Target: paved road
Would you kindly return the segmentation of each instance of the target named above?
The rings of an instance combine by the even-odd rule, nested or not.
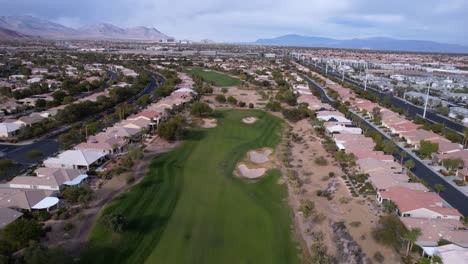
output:
[[[55,133],[49,135],[29,144],[23,145],[0,144],[0,157],[15,161],[19,165],[0,176],[0,180],[13,176],[32,165],[39,162],[44,158],[52,155],[60,150],[60,144],[57,140],[60,135],[69,131],[71,126],[68,126],[63,129]],[[157,89],[159,83],[164,83],[164,77],[158,74],[154,74],[149,85],[137,95],[125,101],[102,113],[81,121],[79,123],[92,120],[97,120],[103,117],[103,116],[114,112],[115,108],[125,103],[132,104],[135,100],[144,95],[151,94]],[[44,154],[43,156],[37,159],[31,159],[27,157],[27,153],[32,150],[37,150]]]
[[[393,94],[384,92],[370,87],[368,85],[367,90],[382,97],[388,97],[392,105],[406,110],[410,116],[414,118],[414,117],[418,115],[422,117],[424,110],[423,108],[412,104],[400,98],[393,96]],[[465,126],[459,123],[453,121],[447,118],[436,113],[434,110],[428,109],[426,113],[426,118],[433,122],[443,124],[447,127],[462,134],[464,133]],[[364,89],[364,85],[361,83],[346,77],[343,79],[348,83],[356,86],[360,88],[360,89]],[[332,76],[341,80],[342,79],[342,75],[334,71],[329,67],[328,74]],[[317,68],[313,63],[309,63],[310,66],[314,67],[320,71],[325,74],[324,66],[317,65]]]
[[[411,171],[414,175],[423,180],[433,189],[436,184],[440,184],[445,187],[445,191],[441,192],[440,196],[452,206],[458,210],[466,217],[468,214],[468,197],[464,193],[453,186],[442,178],[429,168],[418,158],[411,152],[407,151],[397,144],[399,151],[405,150],[408,154],[404,161],[413,160],[415,167]],[[320,92],[323,101],[333,106],[335,102],[330,98],[327,95],[323,88],[308,77],[304,76],[310,85]],[[386,133],[383,133],[371,123],[364,119],[363,124],[367,126],[370,130],[374,130],[380,133],[385,139],[392,140]],[[400,156],[398,154],[394,154],[395,160],[400,160]],[[351,119],[356,116],[355,112]]]

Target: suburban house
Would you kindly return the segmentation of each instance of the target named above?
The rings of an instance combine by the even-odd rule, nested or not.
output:
[[[45,119],[45,118],[41,116],[36,114],[36,115],[23,116],[21,117],[13,123],[15,123],[23,126],[27,126],[34,125],[32,124],[38,123]]]
[[[7,226],[7,225],[11,223],[22,216],[24,214],[20,212],[6,207],[0,207],[0,230]]]
[[[438,144],[438,153],[449,153],[459,151],[462,149],[462,145],[457,143],[450,142],[450,141],[444,138],[438,138],[430,140],[433,144],[434,143]]]
[[[431,218],[452,219],[459,220],[462,215],[456,209],[447,207],[446,202],[440,198],[438,194],[430,192],[412,190],[402,187],[394,187],[386,191],[378,192],[378,200],[382,203],[387,200],[389,200],[395,203],[397,207],[397,214],[402,217]]]
[[[14,177],[11,181],[2,185],[5,187],[15,189],[30,189],[47,190],[56,191],[60,190],[60,186],[66,185],[70,186],[79,184],[88,177],[87,174],[83,173],[79,170],[71,169],[40,168],[39,168],[36,172],[39,176],[18,176]]]
[[[58,204],[59,200],[58,198],[50,196],[53,191],[45,190],[34,190],[12,189],[0,189],[0,207],[6,207],[14,209],[23,209],[27,210],[38,209],[48,209]]]
[[[109,135],[110,134],[101,134],[103,135],[90,137],[87,141],[79,144],[74,147],[75,150],[87,150],[96,151],[100,152],[105,155],[111,155],[120,153],[124,151],[124,147],[127,143],[125,139],[121,137]]]
[[[360,159],[356,162],[359,168],[362,173],[369,173],[373,172],[390,171],[396,173],[400,173],[403,171],[403,167],[398,163],[391,161],[393,162],[388,162],[372,158],[367,158],[365,159]]]
[[[22,127],[22,125],[14,123],[0,123],[0,137],[6,137],[4,138],[11,137],[17,135],[17,134]]]
[[[353,153],[356,158],[356,160],[371,158],[386,162],[390,162],[394,161],[395,158],[391,155],[387,155],[383,152],[382,151],[366,150],[355,150],[357,151],[353,151]]]
[[[316,112],[316,115],[317,119],[322,120],[328,122],[337,122],[345,124],[350,124],[353,122],[352,121],[346,118],[341,112],[335,111],[318,111],[320,112]]]
[[[397,173],[389,171],[380,171],[378,172],[372,172],[368,174],[369,176],[368,180],[377,191],[378,192],[387,191],[394,187],[403,187],[411,190],[422,191],[429,191],[423,184],[419,183],[415,183],[409,182],[410,178],[406,175],[401,173]],[[377,196],[377,200],[379,200],[379,196]]]
[[[464,161],[464,167],[467,167],[468,165],[468,150],[466,149],[463,150],[440,154],[433,154],[432,157],[432,161],[435,163],[440,163],[445,159],[451,158],[454,159],[458,158]]]
[[[405,120],[403,121],[398,123],[392,124],[387,125],[387,126],[393,134],[398,134],[399,136],[403,133],[416,130],[420,127],[419,125],[415,124],[412,122]],[[383,120],[382,123],[384,122]]]
[[[441,138],[441,136],[431,131],[421,130],[423,129],[419,129],[417,130],[401,133],[401,136],[405,138],[406,142],[411,145],[416,149],[420,148],[419,147],[420,141],[424,140],[427,141],[437,140],[437,139]]]
[[[127,120],[134,121],[132,120],[144,119],[150,121],[150,125],[152,126],[156,126],[159,125],[160,121],[161,121],[162,115],[160,112],[148,110],[147,110],[140,112],[131,116],[127,117]]]
[[[468,230],[464,226],[459,220],[451,219],[428,218],[424,218],[402,217],[400,219],[405,226],[409,229],[417,228],[421,230],[421,234],[418,238],[416,244],[423,247],[434,247],[438,246],[438,242],[442,239],[446,240],[463,247],[468,247]],[[460,263],[458,262],[443,262],[446,263]]]
[[[92,150],[68,150],[61,153],[56,157],[52,157],[47,159],[43,162],[45,167],[50,168],[82,169],[88,170],[94,165],[99,165],[104,159],[106,155],[101,152]]]
[[[344,124],[336,122],[327,122],[327,124],[325,124],[325,129],[327,134],[334,134],[338,133],[343,134],[362,134],[362,129],[358,127],[351,125]]]
[[[431,257],[435,255],[440,257],[442,263],[468,263],[468,248],[460,246],[457,244],[448,244],[444,245],[435,247],[423,247],[423,255],[427,255]]]

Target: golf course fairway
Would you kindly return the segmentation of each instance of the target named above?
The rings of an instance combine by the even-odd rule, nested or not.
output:
[[[293,239],[292,220],[286,200],[287,196],[286,186],[278,184],[280,170],[271,170],[262,178],[253,182],[233,177],[233,171],[237,162],[242,159],[249,150],[265,147],[275,148],[281,139],[283,121],[262,111],[248,110],[228,110],[214,112],[218,122],[218,127],[205,129],[191,129],[181,145],[175,150],[155,158],[152,162],[147,175],[140,182],[106,206],[93,227],[89,237],[89,244],[82,254],[82,263],[155,263],[172,264],[189,263],[212,264],[238,263],[271,264],[299,263],[299,251]],[[129,223],[122,233],[114,233],[102,224],[102,216],[111,213],[122,214]],[[241,122],[242,118],[250,116],[257,117],[258,121],[254,125]]]

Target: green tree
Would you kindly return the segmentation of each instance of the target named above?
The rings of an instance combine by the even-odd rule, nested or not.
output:
[[[397,206],[393,201],[389,200],[385,200],[382,205],[383,205],[384,209],[389,212],[395,212],[398,208]]]
[[[37,159],[42,157],[43,155],[43,153],[41,151],[37,150],[32,150],[27,153],[27,157],[31,159]]]
[[[438,143],[433,143],[429,141],[421,140],[420,142],[420,146],[418,152],[421,156],[422,158],[426,158],[431,156],[432,154],[437,152],[438,150]]]
[[[226,98],[225,96],[220,94],[221,95],[216,95],[215,100],[220,103],[224,103],[226,102]]]
[[[379,123],[380,122],[382,117],[381,115],[381,111],[380,107],[377,107],[377,106],[372,109],[372,115],[375,123]]]
[[[387,154],[392,154],[397,153],[398,149],[396,145],[393,141],[387,140],[383,142],[383,151]]]
[[[439,194],[441,192],[445,190],[445,186],[441,184],[435,184],[434,186],[434,190]]]
[[[231,104],[236,105],[237,103],[237,99],[232,96],[230,96],[227,98],[227,102]]]
[[[114,232],[119,233],[123,232],[128,224],[126,218],[121,214],[107,214],[103,219],[104,223],[108,228]]]
[[[404,164],[405,167],[409,170],[410,170],[415,167],[415,164],[413,160],[407,160]]]
[[[407,245],[406,256],[408,256],[414,244],[417,240],[418,238],[421,234],[421,230],[418,228],[415,228],[408,230],[404,235],[405,240],[407,241]]]
[[[191,109],[191,114],[199,117],[206,116],[210,115],[213,111],[213,109],[207,104],[203,102],[197,102],[195,103],[194,103]]]
[[[24,251],[23,258],[25,264],[55,264],[70,263],[72,262],[71,258],[67,255],[63,249],[59,247],[55,248],[49,248],[42,246],[37,242],[32,242]]]
[[[11,244],[16,250],[23,248],[27,246],[30,240],[37,241],[40,237],[40,235],[42,230],[40,225],[36,220],[31,219],[22,218],[15,221],[8,225],[3,229],[2,234],[3,238]]]
[[[157,131],[158,135],[163,138],[167,140],[174,140],[180,138],[184,133],[185,132],[184,127],[185,123],[185,119],[181,117],[174,117],[159,125]]]
[[[0,159],[0,175],[4,174],[9,170],[15,166],[15,164],[12,160],[6,159]]]
[[[68,186],[70,187],[65,187],[61,192],[62,197],[69,202],[73,204],[78,203],[78,202],[84,204],[85,204],[93,199],[93,195],[92,191],[89,187],[85,186]]]

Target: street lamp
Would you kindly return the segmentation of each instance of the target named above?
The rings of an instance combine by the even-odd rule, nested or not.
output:
[[[423,118],[426,118],[426,114],[428,102],[430,88],[431,84],[429,83],[427,91],[425,105],[423,114]]]

